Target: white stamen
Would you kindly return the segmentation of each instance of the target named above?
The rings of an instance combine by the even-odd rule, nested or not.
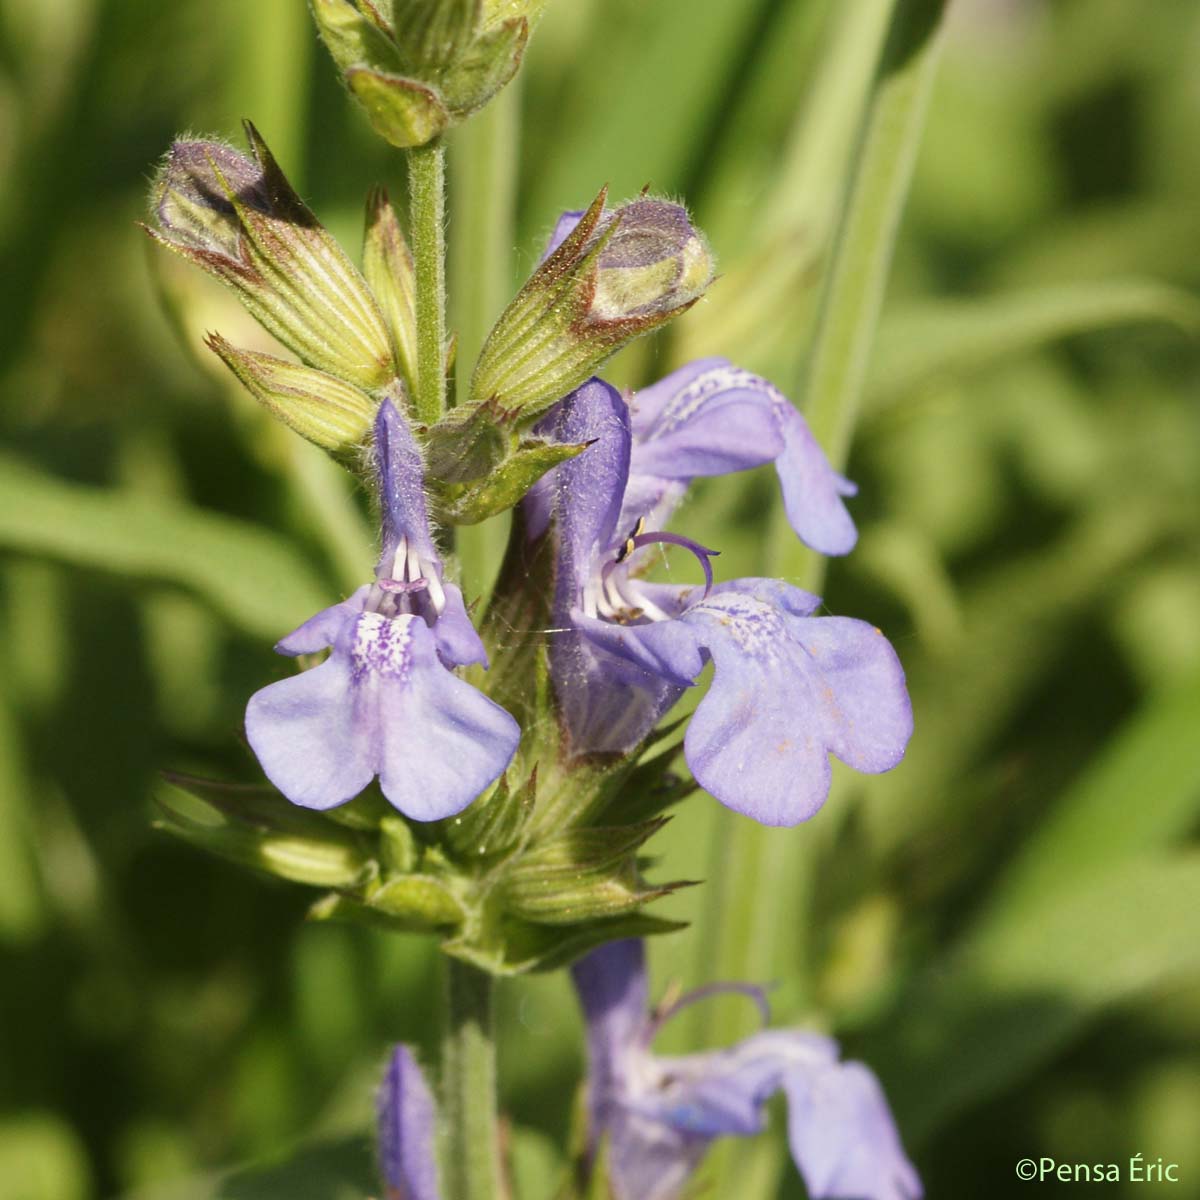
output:
[[[395,553],[391,570],[391,577],[398,581],[406,581],[405,573],[408,554],[408,541],[406,536],[401,536]]]
[[[655,621],[671,619],[669,614],[647,597],[642,590],[638,588],[634,582],[627,579],[625,592],[627,607],[640,610],[643,615]]]
[[[422,566],[419,554],[415,546],[407,546],[406,574],[399,576],[407,582],[414,582],[422,577]]]
[[[436,567],[432,564],[427,565],[419,564],[422,568],[422,574],[426,580],[429,596],[436,613],[440,615],[445,607],[445,593]]]

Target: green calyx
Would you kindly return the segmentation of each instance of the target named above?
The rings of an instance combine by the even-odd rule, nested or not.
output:
[[[348,454],[363,443],[371,428],[376,405],[370,396],[352,385],[329,374],[260,353],[237,350],[217,334],[210,334],[205,344],[221,358],[250,394],[275,416],[309,441],[335,454]]]
[[[295,193],[253,124],[245,123],[252,154],[245,156],[219,143],[177,141],[153,189],[152,202],[157,227],[147,231],[158,242],[233,288],[248,311],[305,365],[330,374],[366,391],[384,386],[398,373],[397,355],[383,313],[358,269]]]
[[[394,146],[408,148],[426,144],[489,101],[518,70],[533,22],[540,13],[544,0],[328,0],[311,0],[311,9],[322,38],[353,95],[363,107],[376,131]]]
[[[493,974],[510,975],[560,966],[604,941],[677,929],[678,923],[648,914],[644,908],[683,884],[649,884],[643,877],[645,844],[666,822],[657,815],[639,821],[612,820],[638,769],[630,763],[529,769],[519,761],[486,793],[456,817],[430,824],[411,822],[393,810],[374,787],[349,804],[323,813],[297,808],[268,786],[231,785],[179,776],[170,776],[160,795],[159,827],[223,858],[325,892],[310,908],[311,919],[362,922],[437,936],[445,952]]]
[[[692,226],[682,206],[645,196],[606,213],[606,190],[602,190],[566,238],[539,266],[495,324],[483,347],[471,383],[471,399],[490,402],[508,413],[517,424],[527,426],[558,400],[584,382],[618,349],[688,310],[703,294],[713,277],[713,260],[703,236]]]
[[[437,513],[445,524],[472,525],[516,506],[535,483],[556,466],[580,454],[589,443],[555,443],[539,437],[518,434],[510,417],[497,409],[493,404],[464,405],[429,430],[426,437],[427,467],[434,484]]]

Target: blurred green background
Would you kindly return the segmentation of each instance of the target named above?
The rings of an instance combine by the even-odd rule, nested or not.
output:
[[[736,963],[777,981],[777,1019],[831,1029],[879,1070],[931,1196],[1008,1197],[1018,1158],[1125,1163],[1133,1153],[1180,1163],[1175,1196],[1200,1195],[1200,308],[1200,11],[1192,0],[960,0],[952,9],[848,470],[860,485],[858,551],[830,567],[828,609],[873,620],[891,636],[909,671],[918,728],[907,762],[881,779],[843,777],[815,822],[757,843],[756,871],[729,837],[736,820],[698,794],[657,842],[662,875],[710,880],[662,907],[696,923],[652,950],[656,982],[702,983]],[[99,1196],[351,1198],[373,1184],[363,1133],[383,1047],[399,1038],[432,1048],[438,999],[429,943],[302,922],[311,894],[213,862],[151,829],[160,769],[255,779],[237,735],[247,695],[284,671],[272,640],[364,577],[374,558],[362,501],[334,466],[262,417],[199,346],[207,327],[252,345],[248,320],[220,291],[153,258],[136,224],[154,165],[182,129],[232,138],[250,115],[324,223],[356,248],[366,185],[383,180],[402,196],[402,163],[375,140],[339,88],[300,1],[0,0],[0,613],[0,1195],[7,1200],[88,1200]],[[601,185],[685,196],[712,240],[724,273],[708,300],[665,337],[626,352],[612,377],[641,383],[698,354],[726,354],[800,396],[823,274],[888,5],[881,0],[557,0],[532,45],[520,85],[452,144],[452,302],[466,362],[562,208],[583,206]],[[580,1060],[578,1020],[562,979],[533,979],[502,988],[500,1064],[523,1198],[550,1196]],[[780,531],[773,480],[759,473],[700,489],[679,525],[723,550],[722,573],[802,576],[806,566]],[[776,1140],[716,1156],[739,1197],[804,1195]],[[468,593],[484,591],[499,535],[486,527],[463,541]],[[675,1049],[740,1032],[741,1014],[720,1009],[664,1040]],[[315,1145],[282,1175],[220,1172]]]

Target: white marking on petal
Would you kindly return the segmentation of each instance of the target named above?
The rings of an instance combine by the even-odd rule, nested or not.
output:
[[[773,403],[787,402],[772,384],[744,369],[729,365],[714,368],[699,375],[672,397],[664,407],[650,436],[659,437],[669,434],[692,418],[715,396],[725,391],[746,390],[762,393]]]
[[[412,640],[411,623],[418,619],[410,614],[402,614],[392,619],[375,612],[365,612],[356,619],[351,654],[353,680],[357,683],[369,674],[406,680],[412,668],[411,644]]]

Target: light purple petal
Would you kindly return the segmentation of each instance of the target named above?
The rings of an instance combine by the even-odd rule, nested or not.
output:
[[[520,741],[520,727],[504,709],[444,667],[437,655],[434,638],[421,618],[401,618],[388,623],[393,627],[387,646],[373,649],[373,669],[364,679],[363,687],[375,689],[374,702],[378,709],[376,760],[382,792],[397,809],[414,820],[429,821],[452,816],[467,806],[506,769]]]
[[[680,620],[655,621],[646,624],[628,625],[588,617],[577,609],[571,613],[571,621],[593,644],[632,663],[680,688],[692,686],[704,667],[706,659],[701,650],[703,636],[700,630]]]
[[[597,1070],[606,1079],[620,1075],[625,1057],[645,1050],[644,1041],[647,1032],[649,1006],[644,943],[639,939],[625,939],[600,946],[572,965],[571,974],[588,1027],[588,1049],[594,1078]]]
[[[665,528],[672,514],[684,497],[688,488],[688,481],[668,479],[656,475],[630,474],[620,515],[616,526],[619,531],[630,531],[641,518],[647,527],[653,531]]]
[[[624,754],[641,742],[683,693],[681,688],[593,645],[581,631],[557,623],[550,649],[551,673],[561,717],[568,736],[567,753],[572,756],[596,753]]]
[[[362,611],[370,590],[370,585],[363,585],[344,601],[321,611],[280,640],[275,647],[276,652],[289,656],[316,653],[334,644],[338,634],[346,622]]]
[[[433,627],[439,655],[447,665],[460,666],[479,664],[487,667],[488,660],[485,648],[468,615],[461,590],[456,584],[447,583],[442,586],[445,594],[445,606]]]
[[[567,571],[559,573],[569,585],[581,587],[595,557],[613,544],[619,532],[616,527],[629,470],[631,440],[628,407],[616,389],[594,377],[566,398],[554,410],[548,436],[561,443],[594,443],[576,457],[561,464],[551,473],[553,511],[559,523],[559,537]]]
[[[681,481],[736,472],[771,462],[784,450],[784,436],[776,410],[778,391],[759,377],[732,367],[727,361],[718,359],[695,362],[634,397],[635,444],[631,473]]]
[[[680,1200],[689,1180],[699,1166],[711,1143],[711,1138],[681,1131],[669,1123],[624,1107],[616,1112],[607,1130],[609,1136],[608,1167],[613,1200]]]
[[[435,1151],[436,1141],[436,1107],[431,1091],[411,1050],[400,1044],[393,1051],[377,1097],[378,1149],[381,1170],[390,1200],[441,1200]]]
[[[619,539],[617,521],[628,475],[630,444],[627,404],[615,390],[595,378],[573,393],[555,410],[550,435],[561,441],[594,443],[577,457],[557,467],[549,476],[551,503],[557,526],[557,556],[550,650],[551,675],[572,753],[623,752],[639,741],[675,701],[680,691],[662,679],[637,671],[587,644],[570,620],[570,613],[580,605],[584,589],[599,561]]]
[[[784,1077],[783,1084],[788,1100],[788,1135],[792,1155],[813,1200],[917,1200],[923,1193],[918,1175],[905,1154],[884,1094],[874,1074],[861,1063],[847,1062],[813,1070],[795,1066]]]
[[[505,769],[519,741],[520,729],[509,714],[444,667],[438,657],[433,634],[421,618],[407,614],[391,619],[365,612],[350,619],[339,633],[330,658],[318,667],[264,688],[252,697],[246,713],[246,734],[267,776],[291,802],[325,810],[353,799],[378,773],[384,794],[400,811],[416,820],[437,820],[459,812]]]
[[[631,423],[635,438],[644,438],[676,396],[697,378],[709,372],[732,366],[727,359],[715,356],[692,361],[653,384],[635,391],[630,402]]]
[[[716,584],[712,590],[710,596],[720,596],[728,593],[751,597],[765,604],[774,606],[790,616],[808,617],[821,605],[821,598],[784,581],[766,577],[744,577],[739,579]]]
[[[857,769],[872,772],[887,770],[900,760],[911,731],[911,710],[899,661],[881,633],[862,622],[836,618],[805,618],[762,598],[764,581],[753,581],[744,593],[733,583],[718,589],[680,619],[695,629],[698,642],[711,654],[715,668],[712,684],[688,726],[684,753],[698,783],[727,806],[767,825],[792,825],[811,817],[825,801],[832,778],[827,754],[833,753]],[[800,592],[793,609],[803,611],[811,597]]]
[[[565,240],[574,229],[583,215],[583,210],[563,212],[558,219],[543,252],[540,262],[544,262]]]
[[[831,753],[858,771],[877,774],[891,769],[901,761],[913,730],[913,717],[902,666],[890,643],[878,628],[859,620],[838,616],[790,620],[792,634],[829,690],[823,695],[828,745]]]
[[[842,555],[848,553],[857,542],[857,531],[841,497],[857,494],[856,486],[834,471],[801,414],[781,396],[780,414],[785,445],[775,464],[782,490],[785,509],[790,525],[805,544],[823,555]]]
[[[335,653],[327,661],[312,669],[270,685],[255,693],[248,702],[245,720],[246,736],[267,777],[292,803],[321,811],[349,802],[367,786],[376,772],[372,740],[363,727],[363,716],[358,710],[348,655]]]

